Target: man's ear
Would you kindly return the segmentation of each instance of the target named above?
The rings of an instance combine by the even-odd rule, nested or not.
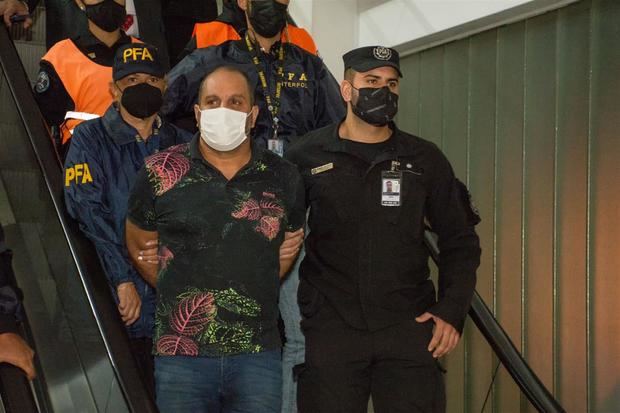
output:
[[[340,86],[340,90],[342,97],[345,102],[351,102],[353,93],[353,87],[351,83],[347,80],[343,80]]]
[[[195,104],[194,106],[194,110],[197,127],[200,128],[200,120],[201,112],[200,108],[198,104]]]
[[[121,97],[122,93],[119,89],[114,81],[113,81],[109,83],[109,90],[110,94],[112,97],[114,102],[119,102]]]
[[[258,105],[254,105],[250,113],[251,119],[250,125],[250,129],[254,128],[255,125],[258,117],[259,112],[259,108]]]

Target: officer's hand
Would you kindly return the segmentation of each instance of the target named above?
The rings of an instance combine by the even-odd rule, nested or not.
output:
[[[159,264],[158,247],[158,239],[157,239],[147,241],[145,244],[139,246],[140,248],[137,259],[138,261],[142,261],[149,264]]]
[[[133,282],[126,282],[118,285],[117,288],[117,292],[119,299],[119,304],[118,308],[123,321],[128,326],[134,323],[140,317],[141,301]]]
[[[9,18],[15,14],[20,15],[29,15],[28,7],[23,2],[16,0],[4,0],[0,2],[0,13],[3,17],[5,23],[7,27],[11,27],[12,23]],[[28,17],[23,21],[23,28],[25,29],[29,28],[32,24],[32,18]]]
[[[280,260],[287,260],[295,257],[298,253],[300,249],[303,242],[304,237],[304,233],[303,228],[301,228],[294,232],[285,232],[285,237],[283,242],[280,247]]]
[[[24,340],[18,335],[14,333],[4,333],[0,335],[0,362],[7,362],[23,370],[26,374],[29,380],[32,380],[36,375],[33,362],[34,352]]]
[[[452,351],[456,346],[460,338],[459,332],[450,324],[438,317],[430,313],[427,312],[416,318],[416,321],[420,323],[424,323],[432,319],[435,324],[433,334],[433,336],[428,347],[428,351],[433,353],[433,357],[436,358],[442,357]]]

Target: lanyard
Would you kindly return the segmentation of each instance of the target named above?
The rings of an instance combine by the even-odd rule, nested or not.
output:
[[[279,121],[278,114],[280,106],[284,75],[284,49],[283,42],[280,43],[278,54],[278,60],[279,64],[277,72],[277,79],[275,96],[271,96],[266,79],[266,75],[260,62],[258,53],[253,46],[248,34],[246,33],[245,38],[248,49],[252,56],[252,60],[257,71],[261,84],[263,90],[263,94],[272,118],[273,134],[273,138],[277,139]]]

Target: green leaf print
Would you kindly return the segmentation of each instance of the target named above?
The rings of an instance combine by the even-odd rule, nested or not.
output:
[[[153,340],[155,341],[164,334],[164,324],[161,318],[156,318],[155,321],[154,326],[154,330],[153,335],[154,333],[154,338]]]
[[[256,164],[256,168],[257,170],[262,172],[266,170],[267,170],[267,165],[262,162],[263,161],[258,161]]]
[[[241,295],[231,288],[225,290],[214,292],[214,294],[216,305],[234,313],[246,316],[255,317],[260,314],[261,308],[259,304],[255,300]]]
[[[181,188],[197,183],[207,183],[211,181],[212,177],[207,175],[203,175],[197,172],[195,172],[196,177],[184,177],[184,178],[178,185],[177,183],[177,188]]]
[[[155,313],[154,339],[155,342],[161,335],[165,334],[168,324],[168,318],[172,310],[172,307],[160,301],[157,305]]]
[[[203,332],[198,339],[201,344],[208,346],[207,353],[220,354],[249,353],[254,353],[261,350],[261,346],[251,342],[255,332],[248,326],[241,322],[228,323],[218,320],[214,320]]]

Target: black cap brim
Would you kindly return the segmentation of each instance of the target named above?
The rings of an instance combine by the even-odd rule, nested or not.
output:
[[[132,67],[125,71],[119,71],[116,73],[114,73],[113,80],[116,81],[120,80],[130,75],[138,73],[142,73],[154,76],[160,78],[164,78],[166,73],[162,70],[158,70],[154,68],[144,66],[146,67]]]
[[[358,72],[365,72],[381,67],[389,66],[395,68],[400,78],[404,77],[403,76],[397,63],[389,61],[366,61],[368,62],[359,63],[351,66],[352,69]]]

